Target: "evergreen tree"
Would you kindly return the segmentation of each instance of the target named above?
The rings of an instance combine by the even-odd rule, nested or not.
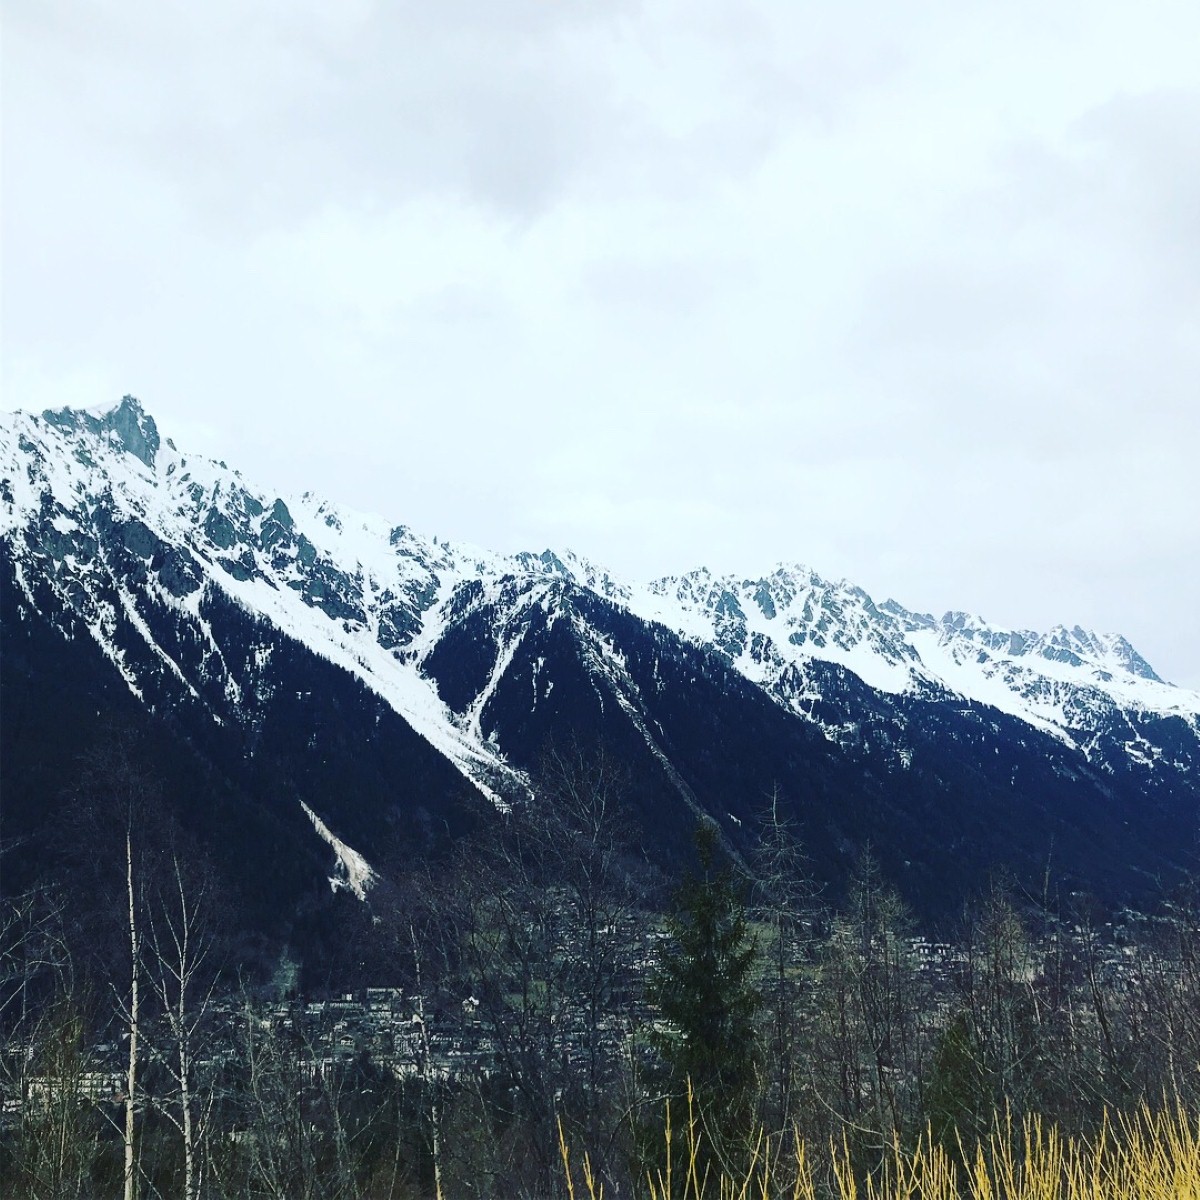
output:
[[[716,829],[706,822],[695,833],[700,870],[685,877],[666,922],[670,942],[652,985],[652,998],[673,1029],[659,1040],[672,1091],[683,1093],[689,1080],[702,1110],[725,1127],[740,1125],[748,1112],[757,1067],[755,1017],[762,1000],[751,979],[758,949],[748,930],[743,890],[728,865],[716,866]]]
[[[980,1049],[973,1035],[967,1013],[958,1013],[942,1032],[938,1042],[924,1096],[924,1109],[931,1134],[957,1159],[961,1144],[969,1145],[986,1135],[997,1110],[981,1061]]]

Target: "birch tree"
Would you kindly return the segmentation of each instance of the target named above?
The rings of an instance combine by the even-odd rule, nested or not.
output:
[[[181,1137],[184,1160],[183,1200],[195,1200],[200,1195],[203,1175],[201,1152],[207,1110],[197,1093],[196,1068],[198,1046],[217,977],[214,968],[216,934],[212,912],[212,885],[201,870],[188,869],[194,857],[185,860],[177,847],[150,892],[150,902],[146,905],[144,965],[149,989],[160,1015],[150,1050],[170,1081],[171,1095],[162,1098],[161,1110]]]
[[[74,844],[71,853],[87,879],[92,906],[81,918],[80,939],[97,978],[105,981],[126,1048],[124,1062],[123,1119],[119,1122],[122,1146],[122,1200],[135,1200],[138,1190],[138,1151],[140,1115],[144,1107],[141,1093],[145,914],[146,887],[158,831],[162,824],[161,797],[133,736],[117,729],[85,758],[80,786],[70,811]]]

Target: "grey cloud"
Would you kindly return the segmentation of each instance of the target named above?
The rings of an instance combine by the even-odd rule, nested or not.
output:
[[[1200,98],[1186,46],[1195,6],[1168,3],[1138,16],[1116,4],[889,4],[579,3],[554,0],[159,4],[13,0],[5,19],[5,359],[8,402],[37,408],[100,386],[139,393],[164,427],[211,428],[211,450],[280,487],[310,487],[437,533],[500,546],[568,544],[633,575],[708,565],[750,571],[790,557],[923,608],[965,607],[1013,624],[1068,620],[1122,629],[1167,673],[1200,682],[1196,643],[1200,338]]]
[[[337,203],[357,205],[369,196],[387,205],[423,191],[459,190],[520,216],[542,207],[595,139],[606,94],[602,72],[564,36],[581,24],[580,5],[517,4],[382,5],[340,25],[315,7],[265,16],[251,6],[210,4],[166,20],[163,5],[119,6],[85,12],[88,37],[60,11],[29,15],[18,33],[35,46],[43,79],[28,89],[57,113],[62,134],[99,138],[118,152],[141,155],[179,189],[181,200],[217,223],[261,225]]]
[[[1001,183],[958,204],[945,245],[921,245],[919,254],[883,271],[869,294],[851,346],[876,388],[890,384],[920,395],[921,410],[946,423],[974,406],[994,415],[990,426],[971,418],[955,421],[967,439],[981,431],[1000,444],[1039,454],[1038,436],[1076,447],[1146,439],[1200,438],[1200,412],[1188,400],[1200,363],[1200,343],[1188,333],[1200,327],[1200,274],[1192,267],[1200,248],[1200,224],[1186,216],[1200,214],[1200,144],[1196,144],[1200,94],[1121,99],[1089,114],[1076,128],[1077,148],[1022,147],[1005,155]]]

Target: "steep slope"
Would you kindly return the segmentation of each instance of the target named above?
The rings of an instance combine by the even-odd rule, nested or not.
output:
[[[37,829],[48,786],[45,727],[68,713],[74,752],[99,728],[91,706],[150,717],[223,779],[246,813],[267,813],[301,852],[353,893],[367,894],[373,863],[392,844],[427,847],[469,825],[472,806],[520,800],[547,744],[572,737],[603,743],[631,764],[646,845],[664,862],[679,854],[698,815],[716,818],[731,850],[750,849],[755,817],[775,790],[800,823],[819,875],[836,886],[856,852],[870,841],[911,897],[929,908],[950,905],[987,867],[1006,861],[1031,881],[1051,866],[1063,884],[1125,894],[1184,865],[1195,837],[1200,766],[1200,698],[1164,683],[1125,640],[1062,627],[1046,634],[998,629],[956,613],[936,619],[793,566],[752,581],[701,572],[641,585],[625,582],[567,552],[503,556],[425,538],[405,527],[350,513],[310,495],[286,499],[255,488],[227,466],[180,453],[134,399],[104,409],[11,415],[0,421],[0,560],[5,648],[5,732],[6,836]]]
[[[80,413],[64,410],[35,418],[18,413],[0,437],[5,473],[0,492],[0,534],[13,545],[17,586],[32,600],[32,588],[39,579],[60,604],[80,618],[136,694],[145,687],[144,668],[133,667],[134,648],[157,659],[153,673],[171,675],[204,704],[241,703],[242,684],[229,671],[202,609],[213,595],[232,602],[361,679],[427,740],[473,778],[504,777],[503,765],[491,753],[463,736],[418,672],[406,669],[399,651],[422,628],[422,618],[463,576],[482,566],[416,537],[410,531],[357,517],[346,523],[336,509],[305,495],[293,506],[247,489],[239,473],[220,464],[179,454],[132,397],[108,410]],[[159,642],[147,622],[146,606],[172,614],[192,631],[194,645]],[[176,659],[189,651],[199,655],[200,680]]]
[[[950,910],[994,868],[1005,865],[1030,886],[1043,884],[1048,871],[1058,888],[1092,890],[1110,897],[1146,894],[1186,864],[1196,818],[1195,790],[1170,786],[1174,776],[1162,774],[1158,787],[1114,777],[1056,736],[982,704],[874,691],[846,668],[814,660],[807,668],[808,710],[803,718],[746,678],[714,649],[688,642],[588,589],[553,576],[543,580],[507,578],[501,586],[460,594],[460,608],[422,664],[450,706],[470,712],[482,737],[504,747],[515,763],[535,770],[539,749],[568,730],[601,740],[633,766],[637,785],[632,799],[648,843],[665,859],[681,851],[685,831],[700,813],[715,819],[730,849],[750,854],[770,796],[797,827],[819,881],[836,890],[868,843],[911,901],[930,914]]]
[[[1180,719],[1200,738],[1200,695],[1165,683],[1122,636],[1057,626],[1048,633],[998,628],[961,612],[947,612],[942,618],[911,612],[891,599],[877,605],[865,591],[845,581],[831,582],[800,565],[781,565],[768,576],[752,580],[715,576],[705,569],[640,585],[621,584],[582,559],[547,554],[538,559],[528,556],[527,563],[574,580],[619,601],[645,619],[657,621],[698,643],[715,647],[745,676],[803,714],[805,694],[783,683],[815,661],[848,668],[877,692],[934,698],[957,697],[992,706],[1087,750],[1091,737],[1106,728],[1114,711]]]

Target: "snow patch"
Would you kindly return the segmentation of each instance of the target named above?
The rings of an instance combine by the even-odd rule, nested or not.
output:
[[[316,831],[333,849],[337,857],[336,873],[328,879],[334,892],[343,889],[349,890],[360,900],[365,901],[367,892],[377,879],[377,875],[362,855],[340,840],[307,804],[300,800],[301,806],[311,821]]]

